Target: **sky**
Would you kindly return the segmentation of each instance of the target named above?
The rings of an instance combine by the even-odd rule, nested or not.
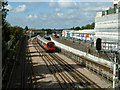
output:
[[[29,28],[42,29],[42,28],[61,29],[70,28],[79,26],[80,27],[84,25],[90,24],[95,21],[96,12],[104,10],[110,7],[112,7],[112,2],[63,2],[63,0],[58,0],[57,2],[53,2],[53,0],[52,0],[48,2],[8,2],[8,6],[5,8],[9,9],[9,11],[6,20],[13,26],[19,26],[25,28],[25,26],[28,26]]]

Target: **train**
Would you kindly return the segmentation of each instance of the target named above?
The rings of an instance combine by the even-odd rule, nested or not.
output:
[[[45,34],[44,38],[50,41],[51,40],[50,36],[46,36]]]
[[[60,37],[56,34],[54,35],[53,36],[53,37],[58,38]]]
[[[39,35],[37,35],[37,41],[48,53],[49,51],[52,52],[50,51],[54,52],[55,50],[55,46],[54,42],[47,40],[44,38],[43,38]]]

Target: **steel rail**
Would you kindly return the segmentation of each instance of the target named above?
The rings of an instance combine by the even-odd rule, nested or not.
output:
[[[48,61],[53,68],[51,68],[54,71],[54,73],[57,73],[61,78],[64,81],[66,87],[69,88],[68,85],[67,85],[66,80],[69,82],[71,82],[63,75],[63,73],[61,73],[60,74],[58,72],[60,72],[60,70],[53,64],[53,62],[50,61],[49,57],[47,57],[47,55],[45,53],[43,55],[45,59],[44,60],[48,60],[46,62]],[[47,59],[46,59],[47,58]],[[54,68],[54,69],[53,69]],[[66,80],[65,79],[66,79]]]
[[[68,65],[70,69],[76,72],[87,80],[98,88],[102,88],[101,87],[91,80],[83,74],[76,69],[67,62],[60,57],[58,55],[54,54],[58,59],[59,57],[59,61],[63,61],[63,62],[67,64],[65,65]]]
[[[54,58],[54,56],[53,56],[52,55],[51,53],[51,57],[52,57],[55,59],[53,60],[57,60],[58,63],[63,67],[64,67],[65,70],[68,71],[69,74],[78,82],[80,87],[83,86],[81,87],[85,87],[87,86],[83,83],[86,83],[73,72],[71,72],[72,70],[67,67],[69,66],[65,65],[65,63],[59,61],[59,60]],[[82,83],[82,81],[83,81],[83,82]]]
[[[72,86],[72,88],[75,88],[75,85],[74,83],[68,75],[66,75],[66,73],[61,72],[61,69],[58,66],[54,65],[55,64],[55,62],[53,62],[53,60],[50,60],[50,57],[48,57],[48,55],[43,55],[48,58],[50,61],[49,63],[52,63],[52,65],[54,65],[54,68],[57,69],[58,72],[60,72],[61,76],[62,79],[64,80],[65,79],[67,80],[67,82],[69,82],[69,83]],[[72,81],[72,83],[70,81]],[[63,78],[64,77],[64,79]],[[53,63],[54,63],[54,64]]]
[[[37,79],[35,78],[35,75],[33,70],[33,65],[30,66],[31,71],[29,75],[30,75],[30,88],[34,87],[33,88],[37,88],[38,87],[38,84],[37,84]],[[27,57],[28,57],[28,62],[29,64],[32,64],[32,61],[31,60],[33,60],[31,59],[31,55],[29,54],[30,50],[28,49],[28,54],[27,54]],[[34,85],[33,83],[35,83]],[[33,77],[33,78],[32,77]],[[34,82],[35,81],[35,82]]]
[[[92,81],[88,78],[86,76],[79,72],[79,71],[76,70],[76,69],[63,60],[61,61],[61,58],[58,59],[58,57],[54,56],[55,54],[53,55],[53,54],[49,54],[53,58],[51,61],[50,58],[47,55],[43,55],[48,58],[50,61],[47,62],[52,63],[52,65],[54,65],[54,68],[58,68],[59,67],[54,65],[55,64],[55,62],[53,62],[55,60],[56,61],[56,59],[58,64],[66,68],[64,68],[66,71],[72,71],[72,72],[68,72],[71,75],[72,74],[72,76],[75,80],[79,82],[80,85],[82,85],[83,87],[85,87],[90,84],[91,86],[88,86],[89,88],[96,88],[97,87],[97,88],[101,88],[98,85],[96,85],[97,84]],[[60,67],[58,71],[61,72]],[[64,76],[65,77],[65,75],[63,73],[62,76]],[[53,60],[53,59],[55,59]],[[88,82],[88,81],[90,81]],[[46,64],[47,65],[47,64]],[[86,84],[87,83],[87,84]]]
[[[61,75],[64,79],[65,78],[70,85],[71,88],[71,85],[73,89],[75,84],[72,84],[70,81],[74,82],[70,79],[70,77],[65,74],[67,73],[61,72],[60,66],[59,68],[57,64],[56,66],[54,61],[53,63],[53,60],[50,60],[51,59],[46,56],[50,61],[55,67],[56,70],[57,68],[57,70]],[[69,79],[68,80],[68,78],[69,78]]]
[[[72,87],[75,88],[75,85],[74,82],[72,81],[72,83],[69,81],[69,83],[71,84]],[[71,80],[70,77],[68,77],[69,76],[64,73],[65,75],[62,74],[63,77],[66,78],[65,76],[67,76],[67,78],[69,78]],[[74,80],[78,81],[78,78]],[[44,55],[44,56],[47,56],[47,55]],[[55,68],[58,68],[55,66]],[[53,60],[51,60],[53,62]],[[78,88],[78,86],[76,86]],[[59,71],[60,72],[60,70]],[[68,79],[67,80],[68,81]],[[48,59],[49,59],[49,58]],[[64,66],[65,67],[65,66]],[[66,71],[67,71],[67,70]],[[73,83],[73,84],[72,83]]]
[[[87,87],[87,85],[85,83],[89,84],[88,83],[85,79],[83,81],[83,79],[80,75],[75,73],[75,71],[73,71],[70,67],[69,69],[69,65],[68,67],[63,61],[62,63],[59,59],[58,61],[57,58],[56,59],[59,63],[61,66],[66,67],[64,69],[67,71],[71,71],[67,73],[71,74],[69,75],[73,75],[72,76],[78,83],[79,81],[79,85],[83,87]],[[51,53],[51,58],[52,56],[55,60],[55,58]]]
[[[56,80],[59,84],[62,89],[64,88],[61,83],[54,71],[55,70],[51,70],[53,69],[49,67],[49,65],[46,60],[42,57],[43,61],[44,61],[48,68],[55,78]],[[35,48],[41,57],[41,53],[39,51],[41,50],[36,47]],[[35,39],[34,38],[34,40],[35,40]],[[39,45],[38,44],[38,46],[39,46]]]

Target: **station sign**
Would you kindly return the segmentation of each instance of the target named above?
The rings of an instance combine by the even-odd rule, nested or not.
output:
[[[84,34],[81,34],[81,37],[84,37]]]
[[[69,37],[69,32],[67,32],[67,37]]]
[[[72,33],[72,36],[74,36],[74,33]]]

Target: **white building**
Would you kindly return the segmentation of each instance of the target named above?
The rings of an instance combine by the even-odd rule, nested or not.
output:
[[[109,8],[108,10],[102,11],[97,13],[95,19],[95,43],[97,38],[101,38],[102,40],[102,49],[112,50],[116,50],[120,49],[118,47],[119,38],[120,28],[120,24],[119,26],[120,22],[120,18],[117,16],[120,16],[120,7],[114,7],[116,6],[116,2],[118,6],[118,1],[114,0],[113,5],[114,8]]]
[[[62,37],[70,37],[70,35],[73,30],[63,30],[62,33]]]
[[[68,37],[81,40],[86,40],[91,41],[89,40],[94,40],[95,31],[93,30],[87,29],[89,30],[76,30],[78,31],[74,30],[63,30],[62,35],[64,37]]]

